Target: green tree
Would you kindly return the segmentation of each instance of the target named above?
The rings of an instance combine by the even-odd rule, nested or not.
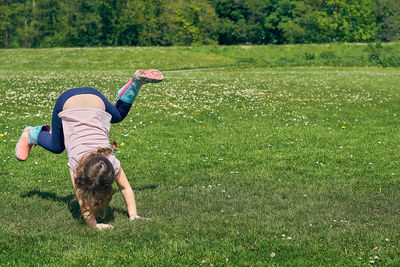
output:
[[[278,27],[281,29],[286,40],[291,43],[328,42],[335,41],[358,42],[369,41],[374,40],[377,32],[377,28],[373,11],[375,4],[372,0],[329,0],[325,1],[319,0],[308,0],[306,1],[296,1],[295,6],[291,11],[291,16],[289,15],[287,21],[281,21]]]
[[[101,20],[100,19],[101,30],[100,41],[102,46],[118,45],[117,34],[116,36],[117,29],[116,25],[118,25],[118,6],[121,1],[115,0],[100,0],[99,3],[98,9]]]
[[[333,19],[333,23],[338,27],[335,29],[337,34],[334,38],[340,41],[355,42],[362,42],[374,40],[377,32],[376,21],[373,12],[375,4],[372,0],[331,0],[326,2],[326,8]]]
[[[146,1],[136,0],[128,0],[121,11],[121,15],[119,21],[120,23],[118,35],[118,41],[120,45],[140,45],[144,46],[149,45],[158,45],[162,35],[162,30],[159,23],[159,17],[162,9],[161,6],[161,1],[157,0]]]
[[[290,0],[212,0],[213,7],[220,19],[218,26],[218,37],[220,44],[231,44],[248,43],[257,44],[280,43],[287,42],[287,37],[284,36],[284,31],[291,26],[297,26],[290,22],[293,17],[293,11],[297,5],[302,3],[302,1]],[[294,28],[291,33],[298,33]],[[280,27],[280,24],[285,25],[288,27]],[[296,29],[301,30],[298,26]]]
[[[292,1],[287,1],[286,10],[286,15],[280,22],[277,27],[282,32],[282,36],[281,40],[286,43],[302,43],[317,42],[321,42],[325,41],[326,37],[321,34],[317,34],[320,30],[320,24],[324,17],[325,13],[315,9],[313,7],[310,3],[299,1],[294,2]]]
[[[31,7],[28,2],[30,2],[26,0],[24,1],[11,1],[7,4],[11,11],[9,14],[8,42],[9,47],[30,47],[31,30],[31,26],[29,22],[31,21]]]
[[[60,11],[59,1],[53,0],[32,0],[32,11],[31,22],[30,22],[32,30],[32,47],[49,47],[53,46],[53,41],[55,33],[57,30],[58,19]]]
[[[69,47],[76,46],[82,47],[83,46],[97,46],[101,45],[100,37],[102,34],[101,19],[99,11],[100,2],[87,0],[72,0],[66,1],[60,3],[61,10],[56,28],[56,31],[52,40],[53,45],[58,46],[65,46]]]
[[[228,0],[58,0],[0,0],[0,47],[43,47],[66,46],[159,45],[234,44],[304,43],[341,41],[352,42],[363,42],[376,40],[385,41],[400,40],[400,0]]]
[[[11,13],[11,9],[8,0],[4,0],[0,2],[0,33],[1,31],[0,38],[0,47],[8,48],[9,46],[9,35],[11,24],[11,18],[10,20]]]
[[[215,23],[219,20],[213,8],[209,5],[208,1],[202,0],[187,0],[189,1],[179,0],[172,5],[164,6],[163,19],[164,23],[163,25],[168,28],[164,37],[172,44],[177,45],[215,44],[217,39]]]
[[[377,40],[387,42],[400,40],[400,1],[396,0],[376,0],[376,6],[374,10],[377,20],[378,31],[377,36]]]
[[[266,19],[271,11],[273,10],[271,1],[255,0],[211,0],[211,1],[216,13],[220,19],[218,25],[219,44],[228,44],[251,43],[260,44],[269,42],[270,37],[267,33],[267,27]]]

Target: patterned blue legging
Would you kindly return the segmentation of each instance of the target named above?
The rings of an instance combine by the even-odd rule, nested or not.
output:
[[[41,131],[38,137],[38,145],[52,152],[57,154],[62,153],[65,149],[63,128],[62,127],[62,120],[57,116],[62,110],[65,103],[70,97],[81,94],[92,94],[100,97],[103,101],[105,105],[106,112],[112,115],[111,123],[117,123],[123,120],[127,115],[132,105],[126,103],[119,100],[114,105],[109,102],[104,95],[94,88],[86,87],[76,88],[70,89],[61,94],[57,100],[52,114],[52,128],[51,133],[45,131]]]

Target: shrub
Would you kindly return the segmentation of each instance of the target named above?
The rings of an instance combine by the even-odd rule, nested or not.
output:
[[[304,55],[305,59],[308,60],[314,60],[315,58],[315,54],[310,52],[305,52]]]
[[[322,51],[320,54],[320,57],[324,59],[332,59],[336,57],[336,55],[335,51],[331,50],[324,50],[326,51]]]
[[[367,47],[367,51],[369,52],[369,60],[371,63],[375,63],[384,67],[396,67],[400,66],[400,57],[395,55],[391,55],[392,49],[392,48],[388,46],[384,46],[380,43],[376,43],[375,45],[371,44],[370,43]]]

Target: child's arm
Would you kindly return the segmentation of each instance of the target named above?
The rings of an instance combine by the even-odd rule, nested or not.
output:
[[[125,200],[130,220],[134,220],[139,219],[145,219],[137,215],[136,205],[135,198],[133,191],[125,174],[122,167],[116,176],[116,182]]]
[[[113,227],[112,225],[104,224],[98,224],[95,218],[94,214],[88,211],[84,211],[86,212],[82,212],[82,216],[87,224],[90,226],[91,226],[100,230],[105,229],[112,229]],[[84,204],[82,200],[79,196],[76,191],[75,177],[75,173],[71,170],[70,171],[71,180],[77,199],[81,209],[81,211],[84,210]]]

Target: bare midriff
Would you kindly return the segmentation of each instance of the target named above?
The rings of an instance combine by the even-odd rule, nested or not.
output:
[[[91,94],[81,94],[70,97],[67,101],[66,101],[63,107],[63,111],[64,110],[75,108],[94,108],[98,109],[105,110],[105,106],[103,100],[99,97],[95,95]]]

